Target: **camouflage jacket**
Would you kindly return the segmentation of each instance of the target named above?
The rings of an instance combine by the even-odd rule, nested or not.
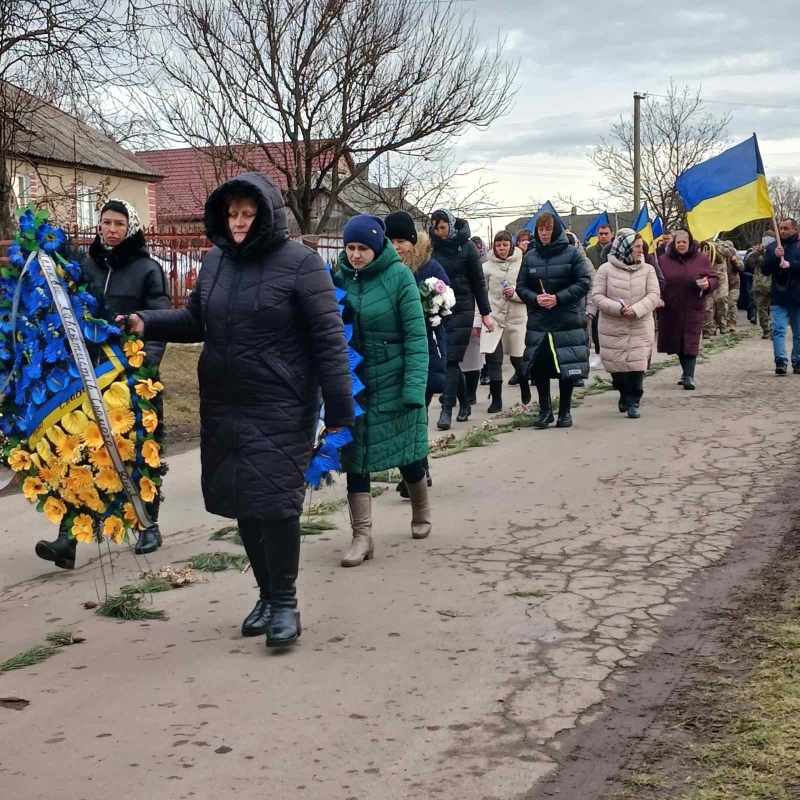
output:
[[[761,266],[766,250],[765,245],[759,245],[754,248],[746,255],[745,260],[746,265],[753,268],[753,289],[754,293],[763,294],[767,294],[771,292],[772,281],[771,277],[763,275],[761,271]]]
[[[740,287],[740,278],[741,274],[744,270],[744,263],[739,257],[734,245],[728,241],[721,241],[716,243],[718,255],[725,259],[729,287],[729,291]]]

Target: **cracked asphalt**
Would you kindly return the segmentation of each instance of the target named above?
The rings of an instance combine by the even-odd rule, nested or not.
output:
[[[304,542],[300,589],[304,628],[300,646],[285,654],[269,654],[260,640],[241,639],[238,626],[256,598],[251,575],[230,572],[209,576],[209,582],[153,597],[170,615],[168,622],[117,622],[97,617],[81,605],[104,591],[97,553],[81,548],[80,568],[73,573],[49,573],[32,553],[33,543],[52,529],[17,496],[0,500],[0,517],[6,557],[0,565],[0,660],[40,641],[52,629],[69,625],[88,639],[38,666],[0,676],[0,697],[21,697],[31,702],[23,711],[0,708],[0,781],[4,796],[25,798],[210,797],[233,791],[241,798],[302,796],[313,800],[422,797],[469,799],[539,797],[542,778],[554,777],[564,733],[580,737],[658,641],[667,620],[688,610],[711,565],[723,565],[746,527],[764,524],[765,548],[776,545],[781,521],[797,498],[791,488],[798,466],[800,377],[773,377],[769,343],[753,339],[698,366],[698,392],[688,393],[676,386],[677,367],[647,379],[639,422],[619,415],[613,392],[585,399],[570,430],[522,431],[502,436],[496,444],[433,462],[434,533],[427,541],[411,541],[408,506],[392,491],[374,502],[376,559],[352,571],[337,566],[348,539],[345,514],[333,515],[340,530]],[[218,547],[207,536],[225,523],[202,512],[196,451],[172,458],[163,517],[165,546],[150,563],[160,567]],[[130,553],[118,550],[104,574],[111,590],[134,579],[139,566]],[[341,497],[343,489],[335,487],[314,500]]]

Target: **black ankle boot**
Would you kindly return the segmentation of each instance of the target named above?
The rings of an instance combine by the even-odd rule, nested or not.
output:
[[[66,531],[60,531],[56,540],[52,542],[41,540],[36,544],[35,549],[37,556],[46,561],[54,562],[57,567],[70,570],[74,569],[77,543],[77,539],[71,539]]]
[[[556,428],[567,428],[572,427],[573,423],[570,411],[565,412],[560,412],[556,424]]]
[[[502,397],[502,389],[503,383],[501,379],[500,381],[492,381],[490,385],[491,389],[490,390],[492,401],[488,409],[488,414],[494,414],[502,412],[503,408]]]
[[[243,622],[241,632],[243,637],[253,637],[266,634],[270,620],[271,610],[270,599],[261,597],[258,601],[253,609]]]
[[[471,405],[460,405],[457,417],[457,422],[464,422],[468,421],[471,415]]]
[[[270,579],[271,615],[267,630],[267,648],[285,647],[296,643],[301,633],[300,616],[297,610],[296,581],[299,569],[300,543],[300,526],[299,519],[277,521],[265,524],[263,537]]]
[[[162,537],[157,523],[152,526],[139,532],[138,539],[134,551],[138,555],[149,554],[154,552],[162,545]]]
[[[450,430],[452,423],[452,408],[443,408],[441,412],[437,427],[439,430],[444,431]]]

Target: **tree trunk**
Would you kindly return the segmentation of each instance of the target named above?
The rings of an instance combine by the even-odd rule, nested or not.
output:
[[[14,213],[15,198],[5,158],[0,153],[0,239],[12,239],[16,232],[16,216]]]

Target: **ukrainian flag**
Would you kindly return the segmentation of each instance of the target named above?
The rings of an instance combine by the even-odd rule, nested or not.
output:
[[[676,187],[683,201],[689,226],[694,238],[701,241],[713,238],[719,232],[731,230],[749,221],[772,217],[774,213],[769,194],[763,164],[755,133],[751,138],[713,158],[687,170],[677,180]]]
[[[653,233],[652,224],[649,217],[647,202],[642,207],[642,208],[633,225],[633,230],[640,234],[644,242],[651,248],[653,241]]]
[[[548,199],[541,207],[531,218],[524,228],[534,234],[536,227],[536,222],[540,215],[547,212],[554,216],[561,226],[563,231],[567,231],[568,227],[561,218],[551,202]]]
[[[653,241],[650,250],[654,250],[664,235],[664,228],[660,216],[657,216],[655,220],[652,223],[652,229]]]
[[[606,211],[604,211],[592,222],[586,230],[583,243],[585,247],[595,246],[598,242],[598,230],[600,226],[607,226],[611,224]]]

